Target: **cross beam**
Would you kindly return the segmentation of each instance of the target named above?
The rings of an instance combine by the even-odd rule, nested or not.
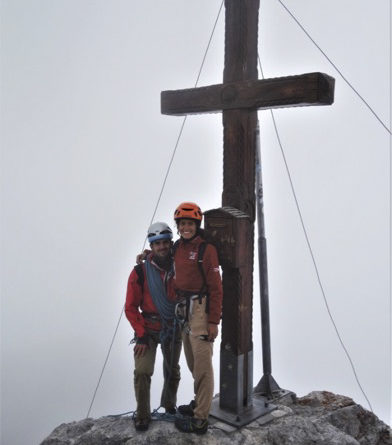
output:
[[[259,0],[225,0],[225,62],[222,85],[174,91],[161,92],[161,109],[163,114],[176,115],[222,112],[224,133],[224,162],[222,207],[228,209],[235,217],[236,211],[248,218],[246,233],[234,240],[244,261],[233,267],[223,267],[223,300],[220,387],[219,407],[213,406],[213,415],[235,426],[241,426],[265,413],[263,406],[255,406],[260,402],[252,401],[253,379],[253,355],[252,332],[254,223],[255,217],[255,174],[257,109],[314,105],[329,105],[333,103],[334,93],[334,79],[322,73],[313,73],[274,79],[258,80],[257,67],[258,16]],[[268,381],[273,381],[270,369],[264,367],[264,378],[267,373]]]
[[[310,73],[300,75],[269,79],[248,81],[231,82],[204,87],[170,91],[162,91],[161,96],[161,114],[182,116],[180,115],[220,112],[225,110],[242,109],[257,110],[298,106],[323,105],[332,105],[334,97],[334,79],[324,73]]]

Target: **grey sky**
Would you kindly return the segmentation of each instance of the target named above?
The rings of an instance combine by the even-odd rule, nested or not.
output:
[[[4,0],[1,7],[2,57],[2,304],[2,444],[15,445],[39,442],[59,424],[85,417],[124,300],[127,278],[143,242],[182,119],[160,115],[160,90],[193,87],[221,0],[157,1]],[[388,422],[390,410],[389,189],[390,137],[291,19],[276,0],[261,1],[259,50],[266,78],[320,71],[336,77],[336,103],[330,107],[275,110],[276,120],[331,310],[376,414]],[[268,110],[259,114],[260,124],[269,266],[273,375],[281,386],[302,395],[312,390],[328,390],[347,395],[366,406],[329,320],[306,246]],[[390,127],[390,1],[285,1],[320,45]],[[172,224],[173,209],[182,200],[194,200],[205,210],[219,206],[222,186],[222,138],[221,115],[193,116],[188,119],[156,217]],[[131,328],[123,318],[91,415],[95,417],[133,410]],[[223,18],[222,14],[199,84],[221,83],[223,66]],[[257,286],[255,290],[254,383],[262,376]],[[179,403],[190,402],[191,378],[183,360]],[[158,405],[161,377],[159,358],[153,383],[153,406]],[[216,391],[218,387],[219,345],[215,347]]]

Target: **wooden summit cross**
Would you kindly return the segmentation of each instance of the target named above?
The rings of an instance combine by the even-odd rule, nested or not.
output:
[[[229,211],[233,216],[247,219],[246,236],[243,230],[234,241],[242,254],[241,267],[223,267],[223,301],[220,388],[219,406],[214,402],[211,414],[235,426],[241,426],[268,412],[268,402],[252,401],[253,381],[252,311],[253,259],[255,207],[255,170],[257,110],[284,107],[332,104],[334,95],[334,79],[322,73],[314,73],[287,77],[258,80],[257,66],[258,54],[257,45],[259,0],[225,0],[225,60],[223,84],[175,91],[165,91],[161,93],[161,110],[163,114],[180,115],[219,112],[223,112],[224,142],[224,172],[223,177],[222,212]],[[264,375],[262,381],[273,381],[270,366],[266,365],[265,354],[270,354],[263,337],[263,359]],[[262,312],[262,322],[269,315]]]

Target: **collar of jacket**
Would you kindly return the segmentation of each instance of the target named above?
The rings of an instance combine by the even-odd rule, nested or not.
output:
[[[180,240],[184,245],[198,245],[202,240],[201,236],[199,234],[195,234],[191,239],[187,240],[181,237]]]

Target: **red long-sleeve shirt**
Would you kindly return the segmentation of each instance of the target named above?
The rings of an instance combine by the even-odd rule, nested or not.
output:
[[[186,240],[180,239],[174,255],[174,264],[175,268],[174,285],[176,290],[190,291],[196,294],[200,291],[203,286],[203,278],[197,263],[199,246],[201,243],[205,242],[199,235],[191,240]],[[207,286],[210,298],[208,320],[209,323],[219,324],[221,315],[223,291],[219,268],[218,256],[215,247],[211,244],[207,244],[203,258],[203,268],[205,273]]]
[[[139,285],[137,272],[134,268],[129,277],[128,282],[125,307],[125,314],[131,325],[135,331],[137,337],[141,337],[146,334],[146,329],[157,331],[161,330],[161,323],[158,321],[143,317],[142,313],[151,314],[159,316],[158,311],[152,299],[148,286],[145,266],[143,263],[144,281],[143,288]],[[164,283],[166,283],[166,287],[168,298],[173,301],[176,299],[174,289],[173,276],[168,274],[169,273],[160,268],[152,261],[152,265],[158,269]],[[145,261],[151,261],[151,254],[150,257]]]

